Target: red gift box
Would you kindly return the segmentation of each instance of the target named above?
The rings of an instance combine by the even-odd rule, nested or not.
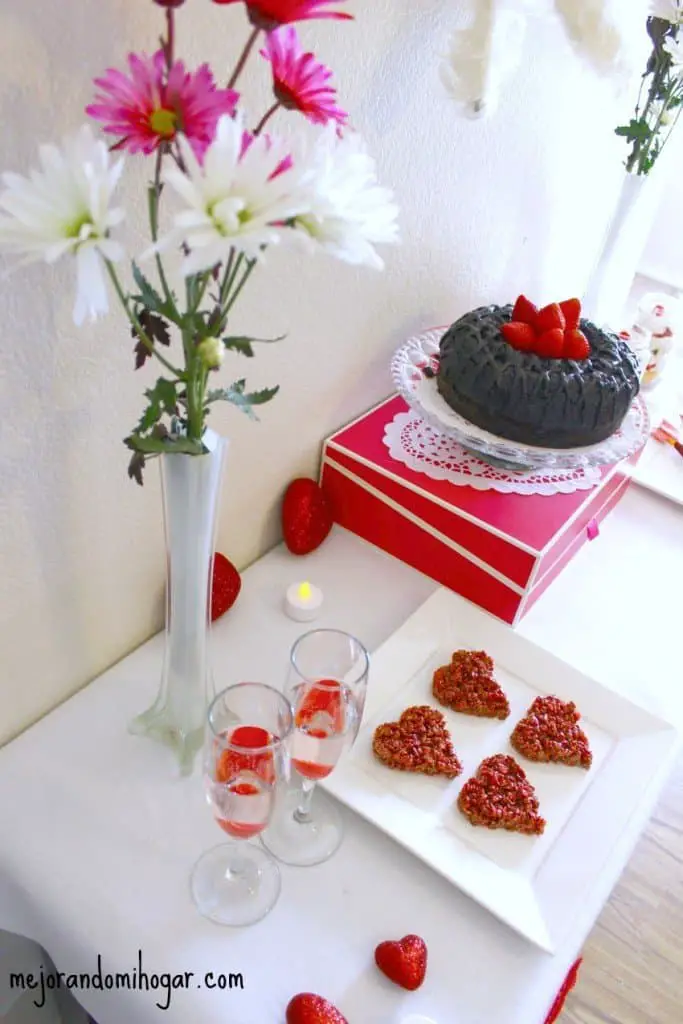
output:
[[[383,441],[385,426],[408,407],[400,396],[395,395],[325,440],[320,481],[329,499],[335,521],[512,625],[518,622],[587,540],[596,536],[598,524],[623,496],[631,480],[627,462],[601,468],[601,482],[592,489],[551,495],[523,495],[471,488],[433,479],[393,459]]]

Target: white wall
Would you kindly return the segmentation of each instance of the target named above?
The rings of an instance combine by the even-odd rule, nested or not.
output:
[[[581,65],[553,22],[539,26],[527,47],[523,67],[491,122],[460,120],[437,79],[438,58],[458,14],[459,0],[350,0],[359,21],[347,26],[326,21],[302,27],[306,39],[336,69],[341,95],[378,158],[384,182],[395,186],[402,208],[403,247],[389,253],[384,276],[321,259],[306,265],[275,252],[241,307],[234,326],[263,334],[288,332],[288,340],[252,362],[234,360],[234,374],[247,370],[253,383],[280,382],[283,391],[255,426],[232,410],[221,411],[213,423],[233,439],[218,546],[242,568],[278,540],[278,497],[293,475],[315,472],[322,437],[390,392],[387,364],[393,348],[414,330],[451,320],[476,303],[512,300],[521,289],[542,303],[581,292],[590,271],[620,175],[621,150],[611,131],[621,117],[609,87]],[[132,372],[131,340],[118,312],[98,326],[77,331],[70,321],[72,290],[69,272],[36,267],[0,283],[2,318],[0,377],[0,742],[20,730],[150,635],[160,624],[163,577],[162,540],[156,466],[142,491],[126,480],[126,453],[120,441],[140,414],[140,394],[152,371]],[[152,48],[161,13],[151,0],[4,0],[0,14],[0,167],[25,169],[38,141],[57,137],[80,121],[91,77],[110,64],[121,64],[128,47]],[[179,16],[182,47],[193,61],[234,51],[246,28],[242,9],[189,0]],[[139,247],[143,210],[139,200],[132,213],[131,245]],[[141,164],[131,178],[141,184]]]

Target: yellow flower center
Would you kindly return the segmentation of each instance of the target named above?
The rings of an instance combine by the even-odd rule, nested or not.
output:
[[[64,237],[76,239],[80,237],[82,229],[86,226],[92,226],[92,220],[90,215],[87,211],[78,216],[72,221],[64,225]]]
[[[150,128],[156,134],[164,138],[173,138],[176,132],[177,115],[174,111],[162,108],[158,108],[151,113],[149,120]]]

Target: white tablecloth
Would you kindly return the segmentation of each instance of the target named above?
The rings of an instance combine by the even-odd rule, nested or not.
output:
[[[426,1013],[440,1024],[540,1024],[619,874],[646,817],[642,816],[615,855],[604,889],[590,894],[570,938],[554,957],[538,951],[370,825],[343,810],[347,836],[338,854],[325,865],[308,869],[283,868],[282,900],[264,922],[243,930],[221,929],[198,916],[188,894],[188,874],[196,857],[221,839],[203,799],[200,776],[177,781],[165,750],[126,733],[127,721],[154,697],[160,669],[162,638],[156,637],[0,751],[0,927],[31,936],[47,948],[60,971],[94,973],[101,954],[103,974],[133,970],[141,949],[144,969],[150,974],[195,972],[190,989],[173,991],[166,1012],[154,1004],[167,1002],[164,991],[77,991],[76,996],[101,1024],[284,1024],[284,1007],[295,992],[316,990],[337,1003],[352,1024],[398,1024],[410,1011]],[[519,631],[655,710],[683,722],[680,658],[683,521],[681,510],[634,488],[603,527],[600,539],[585,547],[524,621]],[[431,581],[338,528],[328,541],[304,562],[277,548],[246,572],[239,604],[214,628],[213,656],[218,686],[250,677],[281,683],[290,645],[302,628],[284,617],[280,606],[287,583],[305,576],[323,588],[327,602],[320,623],[353,631],[372,649],[389,636],[436,588]],[[429,983],[415,994],[403,993],[378,975],[371,960],[376,942],[410,932],[424,935],[430,950]],[[206,987],[205,974],[243,973],[244,989],[220,991]]]

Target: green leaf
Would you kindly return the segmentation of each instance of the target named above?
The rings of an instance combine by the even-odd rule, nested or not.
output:
[[[162,312],[165,304],[162,298],[144,275],[136,263],[132,260],[132,272],[135,283],[139,291],[139,301],[148,309],[157,312]]]
[[[135,452],[146,454],[176,453],[180,454],[201,455],[207,452],[206,447],[200,442],[183,437],[169,437],[141,436],[137,433],[133,433],[123,441],[127,447]]]
[[[245,392],[246,381],[242,379],[235,382],[230,387],[208,391],[206,402],[227,401],[234,405],[255,421],[259,418],[254,414],[253,407],[265,404],[274,398],[279,390],[279,386],[261,389],[253,392]]]
[[[164,413],[171,415],[175,413],[177,405],[176,383],[160,377],[153,388],[145,390],[145,396],[148,401],[148,405],[143,414],[136,429],[137,433],[143,434],[150,430],[159,420]]]
[[[271,339],[259,339],[246,336],[226,336],[222,340],[226,349],[235,351],[248,357],[254,357],[253,345],[262,343],[267,344],[278,342],[284,340],[285,335]]]
[[[643,117],[638,119],[631,119],[628,125],[618,127],[615,131],[617,135],[625,137],[629,142],[642,141],[647,139],[652,132],[647,122]]]
[[[135,283],[139,291],[138,295],[133,296],[134,301],[152,312],[159,314],[169,320],[175,322],[174,312],[171,304],[160,295],[145,276],[135,262],[136,261],[132,261],[132,272]]]

